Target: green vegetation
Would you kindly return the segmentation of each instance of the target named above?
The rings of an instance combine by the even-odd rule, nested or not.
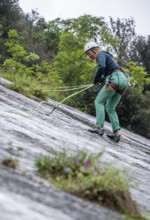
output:
[[[9,52],[11,53],[12,57],[5,60],[3,65],[2,66],[1,73],[0,75],[12,81],[14,83],[7,86],[9,87],[9,88],[21,93],[26,96],[31,97],[35,96],[44,100],[47,100],[48,97],[55,98],[57,98],[55,93],[51,94],[50,93],[50,87],[53,86],[53,87],[62,85],[62,82],[57,74],[53,71],[51,67],[48,63],[43,61],[39,64],[35,63],[34,62],[40,58],[35,54],[26,52],[22,45],[19,44],[19,37],[16,31],[11,29],[8,33],[8,40],[5,44],[7,47]]]
[[[18,165],[18,160],[8,157],[6,159],[5,157],[2,161],[2,165],[9,167],[13,169],[16,169]]]
[[[144,86],[148,84],[150,84],[150,78],[148,78],[148,74],[142,66],[138,66],[138,63],[131,61],[126,63],[126,67],[125,71],[130,73],[130,75],[132,79],[132,81],[131,81],[134,85],[136,90],[136,94],[137,93],[141,94],[144,89]]]
[[[132,216],[132,219],[143,219],[139,212],[135,202],[132,199],[129,190],[130,186],[128,182],[118,169],[110,165],[105,167],[100,164],[100,159],[103,153],[94,154],[90,154],[85,151],[81,150],[73,154],[67,155],[67,152],[64,150],[60,152],[53,150],[51,156],[40,156],[36,161],[36,166],[38,170],[40,176],[46,179],[54,184],[59,188],[71,193],[75,195],[89,200],[105,206],[118,211],[125,214]]]

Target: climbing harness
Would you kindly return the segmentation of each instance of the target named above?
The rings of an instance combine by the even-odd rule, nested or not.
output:
[[[112,88],[118,93],[122,96],[126,93],[124,91],[119,89],[117,85],[112,82],[109,82],[109,80],[107,77],[106,81],[105,86],[106,84],[106,91],[109,91],[111,86],[111,88]]]
[[[105,81],[106,91],[107,91],[111,90],[109,89],[112,88],[118,93],[122,96],[126,94],[125,93],[124,90],[120,90],[119,87],[120,86],[118,86],[114,83],[109,81],[111,80],[107,77]],[[111,72],[120,72],[121,71],[125,76],[128,81],[128,86],[130,81],[131,81],[131,76],[130,78],[129,74],[124,73],[121,69],[116,69]],[[118,85],[119,83],[119,75],[118,77]]]

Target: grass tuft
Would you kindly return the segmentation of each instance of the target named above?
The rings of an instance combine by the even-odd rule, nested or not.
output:
[[[112,166],[105,166],[107,167],[100,166],[100,159],[103,154],[102,152],[95,154],[89,154],[85,151],[79,151],[71,155],[67,155],[67,152],[64,150],[60,152],[53,150],[52,156],[40,156],[36,161],[36,166],[41,177],[45,178],[54,184],[59,188],[75,195],[89,200],[105,206],[118,211],[122,213],[127,214],[133,218],[131,219],[144,219],[140,214],[137,207],[136,203],[132,199],[129,190],[130,185],[125,177],[120,173],[122,172]]]

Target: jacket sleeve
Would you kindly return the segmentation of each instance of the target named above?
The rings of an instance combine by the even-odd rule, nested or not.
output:
[[[104,54],[103,53],[99,53],[97,57],[98,67],[98,69],[95,76],[93,83],[96,84],[103,81],[103,78],[105,74],[106,62],[106,58]]]

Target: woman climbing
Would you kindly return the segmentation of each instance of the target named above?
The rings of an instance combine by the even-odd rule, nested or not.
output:
[[[118,116],[116,112],[116,108],[121,98],[128,86],[128,80],[120,67],[109,52],[105,51],[101,51],[98,44],[95,42],[90,42],[85,45],[84,50],[85,54],[92,60],[98,64],[98,69],[95,76],[93,84],[103,83],[105,80],[105,84],[99,92],[95,100],[96,116],[96,125],[97,129],[90,129],[89,131],[93,133],[95,133],[103,137],[104,133],[105,109],[104,107],[106,103],[106,110],[107,112],[112,126],[113,134],[108,134],[107,136],[117,142],[121,141],[120,140],[120,136],[119,132],[120,128]]]

